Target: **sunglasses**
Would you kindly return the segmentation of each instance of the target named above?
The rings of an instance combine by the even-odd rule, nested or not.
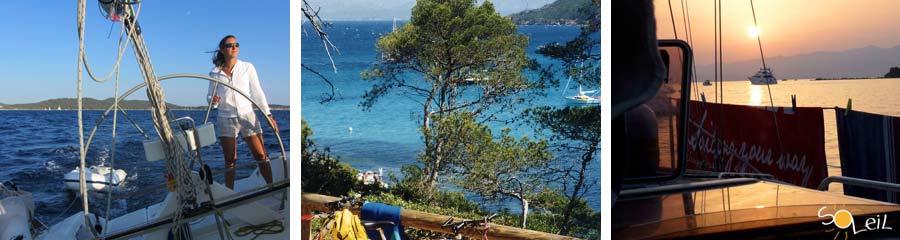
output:
[[[239,48],[239,43],[235,42],[236,43],[226,43],[223,45],[223,49],[226,49],[234,47],[235,48]]]

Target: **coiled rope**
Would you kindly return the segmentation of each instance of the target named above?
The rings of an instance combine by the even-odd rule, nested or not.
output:
[[[272,221],[265,223],[257,225],[250,225],[239,228],[233,233],[237,236],[242,237],[252,234],[255,236],[250,239],[256,239],[261,235],[272,234],[276,234],[280,233],[284,231],[284,227],[281,221],[277,220],[272,220]]]

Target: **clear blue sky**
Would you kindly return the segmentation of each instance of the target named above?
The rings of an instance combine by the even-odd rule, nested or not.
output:
[[[178,73],[207,75],[212,66],[210,51],[215,49],[219,40],[227,34],[236,35],[241,45],[240,59],[251,62],[256,66],[261,82],[270,104],[289,104],[289,1],[179,1],[163,0],[159,1],[144,1],[139,18],[157,76]],[[45,99],[76,97],[76,68],[78,48],[78,39],[76,25],[77,1],[9,1],[0,10],[0,84],[0,103],[8,104],[37,102]],[[94,75],[105,75],[113,67],[120,24],[103,19],[96,0],[87,0],[85,47]],[[204,105],[208,82],[192,79],[177,79],[163,81],[167,102],[183,105]],[[119,91],[123,92],[143,81],[130,46],[123,57]],[[85,96],[102,99],[114,96],[114,82],[94,83],[85,75]],[[128,99],[146,99],[145,93],[139,90]],[[108,37],[112,25],[112,34]]]
[[[390,20],[394,18],[403,19],[409,19],[411,9],[415,4],[416,0],[312,0],[307,1],[315,8],[321,8],[320,15],[323,19],[342,20]],[[493,0],[492,2],[497,10],[504,16],[524,10],[540,8],[544,5],[554,2],[556,0]],[[484,1],[480,0],[479,3]]]

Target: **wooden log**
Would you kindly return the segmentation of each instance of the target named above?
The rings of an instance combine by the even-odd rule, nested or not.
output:
[[[402,225],[408,227],[436,232],[454,234],[451,228],[442,228],[441,226],[450,216],[435,214],[413,210],[401,209],[401,216]],[[577,238],[536,231],[512,227],[496,224],[490,224],[487,230],[488,239],[577,239]],[[301,193],[301,211],[315,211],[324,212],[331,211],[325,205],[326,203],[340,200],[340,198],[318,194],[306,193]],[[467,237],[481,239],[485,229],[479,226],[472,229],[465,229],[461,231],[462,235]],[[351,210],[354,214],[359,214],[360,209],[356,208]],[[454,217],[454,222],[468,220]],[[304,233],[309,229],[303,229]]]

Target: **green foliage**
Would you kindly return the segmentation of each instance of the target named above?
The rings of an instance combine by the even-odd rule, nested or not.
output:
[[[600,106],[592,107],[568,107],[559,109],[547,107],[530,108],[526,113],[539,130],[543,130],[548,133],[556,149],[560,151],[580,153],[581,158],[567,159],[564,163],[557,166],[545,168],[542,172],[548,176],[557,176],[552,178],[555,182],[547,184],[555,184],[562,187],[558,189],[545,189],[537,199],[535,203],[552,212],[560,214],[560,218],[556,222],[561,230],[560,234],[580,233],[594,225],[585,214],[593,214],[593,212],[584,200],[582,196],[598,183],[600,179],[589,179],[587,175],[588,167],[595,162],[595,155],[599,152],[600,134]]]
[[[554,226],[554,232],[559,232],[564,229],[560,223],[567,221],[564,214],[567,210],[567,207],[571,198],[556,190],[547,188],[540,192],[535,198],[534,202],[537,207],[542,209],[542,215],[548,223]],[[570,219],[569,228],[567,235],[575,236],[583,238],[587,238],[594,230],[599,232],[600,224],[600,213],[593,210],[584,199],[579,198],[575,201]]]
[[[491,2],[486,1],[479,6],[472,0],[418,0],[412,11],[411,21],[400,29],[380,38],[375,48],[382,53],[383,59],[361,74],[363,79],[373,83],[371,89],[366,92],[360,105],[369,110],[382,97],[394,91],[421,104],[420,123],[425,148],[419,159],[424,163],[421,183],[426,194],[432,193],[440,176],[453,167],[448,167],[449,162],[442,158],[456,153],[446,149],[445,138],[431,136],[431,118],[440,118],[446,114],[463,110],[477,116],[490,108],[496,111],[512,108],[514,102],[510,96],[532,90],[546,87],[541,79],[533,83],[523,74],[523,70],[532,65],[525,52],[529,39],[519,32],[511,21],[497,13]],[[467,79],[473,79],[478,83],[471,85],[465,84]]]
[[[600,88],[600,25],[599,0],[595,0],[594,4],[588,3],[582,6],[582,8],[574,12],[579,14],[586,19],[587,24],[583,25],[580,34],[576,37],[568,41],[564,44],[556,43],[547,44],[538,48],[537,53],[563,62],[563,72],[567,77],[571,77],[577,83],[593,88]]]
[[[476,72],[485,74],[480,85],[486,91],[480,96],[486,100],[477,102],[469,101],[470,105],[479,104],[488,104],[487,100],[498,100],[508,95],[525,90],[530,86],[522,74],[522,70],[529,63],[525,50],[528,44],[528,39],[524,34],[518,33],[515,25],[495,11],[492,4],[488,1],[479,6],[474,6],[474,1],[466,0],[419,0],[412,11],[411,21],[399,30],[380,38],[375,46],[377,50],[387,56],[389,60],[379,63],[362,73],[363,79],[374,82],[373,88],[366,92],[362,106],[369,108],[382,96],[395,89],[409,90],[415,96],[432,100],[443,109],[456,106],[461,92],[456,91],[459,84]],[[439,93],[444,95],[427,96],[429,93]]]
[[[401,167],[401,171],[405,176],[402,178],[397,178],[393,173],[389,173],[389,178],[394,184],[390,191],[397,196],[407,200],[429,199],[421,182],[424,178],[423,170],[420,166],[414,165],[406,165]]]
[[[452,182],[464,189],[492,199],[526,198],[539,182],[540,176],[531,175],[529,170],[542,167],[548,163],[552,156],[548,149],[547,142],[543,140],[533,141],[526,136],[518,140],[509,135],[510,129],[506,128],[501,131],[500,135],[496,140],[487,124],[476,122],[472,113],[463,111],[454,113],[435,119],[435,124],[429,134],[444,140],[445,155],[443,159],[448,162],[448,166],[452,166],[451,172],[455,173],[456,178],[452,178]]]
[[[594,106],[553,108],[544,106],[526,110],[525,114],[531,116],[532,121],[540,128],[551,131],[551,140],[557,142],[568,140],[582,141],[586,144],[583,148],[599,143],[601,130],[601,112],[599,106]]]
[[[582,196],[598,183],[600,179],[588,179],[587,169],[595,162],[595,155],[599,152],[600,132],[600,107],[570,107],[560,108],[540,107],[531,109],[525,112],[539,131],[547,134],[557,150],[581,155],[580,159],[576,158],[566,159],[567,162],[553,167],[549,167],[544,171],[547,176],[552,176],[559,189],[545,190],[538,200],[545,209],[558,214],[559,218],[555,221],[560,230],[559,234],[585,236],[599,235],[599,213],[593,213]],[[563,62],[563,74],[578,83],[590,87],[600,88],[600,70],[599,1],[595,0],[579,11],[588,19],[588,24],[584,25],[580,34],[564,44],[557,43],[544,46],[538,49],[537,53]]]
[[[397,191],[410,191],[401,189],[400,184],[392,188],[390,193],[386,192],[366,196],[364,200],[372,202],[379,202],[401,207],[406,209],[451,216],[458,220],[463,219],[479,219],[492,214],[491,212],[479,208],[477,203],[471,200],[466,199],[461,193],[439,191],[435,193],[434,200],[416,199],[406,199],[396,194]],[[549,212],[537,212],[529,215],[529,220],[528,229],[538,231],[553,233],[559,232],[558,222],[561,218],[557,214]],[[428,231],[420,230],[407,226],[406,233],[413,239],[430,239],[453,238],[449,235]],[[517,226],[519,223],[519,217],[515,214],[510,213],[508,210],[503,209],[498,212],[498,216],[492,220],[492,224],[496,224],[508,226]],[[584,237],[589,236],[590,230],[584,231],[578,228],[571,236]],[[599,214],[596,214],[596,222],[587,226],[594,226],[599,234]]]
[[[357,180],[358,171],[345,163],[341,163],[339,159],[331,157],[329,149],[319,150],[312,139],[313,131],[308,125],[305,120],[301,120],[301,191],[308,193],[315,193],[333,196],[347,196],[354,193],[371,194],[382,190],[376,184],[370,185],[365,185]]]
[[[579,10],[591,4],[591,0],[558,0],[537,9],[528,10],[510,15],[511,20],[517,24],[523,25],[570,24],[584,24],[588,21],[589,17],[579,13]],[[599,6],[599,1],[597,1],[597,5]]]

